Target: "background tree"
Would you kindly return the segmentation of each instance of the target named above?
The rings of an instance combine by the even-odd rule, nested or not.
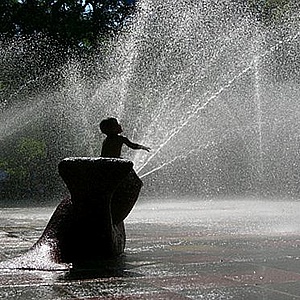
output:
[[[134,1],[126,0],[25,0],[21,1],[15,0],[2,0],[0,4],[0,32],[9,36],[20,35],[44,34],[63,45],[67,46],[76,47],[89,46],[97,44],[105,36],[115,34],[120,30],[132,14],[135,7]]]

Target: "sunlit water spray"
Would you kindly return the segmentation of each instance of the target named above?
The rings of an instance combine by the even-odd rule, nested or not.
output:
[[[200,111],[206,108],[206,107],[211,101],[216,99],[225,91],[231,88],[235,81],[251,70],[254,74],[254,94],[257,113],[258,141],[259,146],[258,153],[259,168],[258,172],[261,181],[262,179],[264,166],[263,157],[263,127],[261,95],[261,91],[260,86],[261,82],[261,74],[259,69],[260,65],[260,61],[277,49],[284,43],[296,40],[299,35],[298,31],[294,36],[285,38],[287,40],[280,40],[276,42],[276,44],[270,47],[262,53],[258,48],[254,50],[255,55],[250,64],[239,73],[231,79],[215,93],[207,99],[204,103],[201,101],[193,105],[193,110],[186,116],[186,120],[180,124],[171,133],[155,150],[137,170],[138,174],[156,157],[163,148],[167,146],[170,141],[192,120],[197,117]],[[183,155],[178,155],[168,159],[160,165],[145,173],[141,174],[141,178],[145,177],[180,159],[185,159],[192,153],[199,151],[203,147],[192,149]],[[200,98],[204,99],[208,93],[208,92]]]
[[[258,137],[258,144],[259,144],[258,148],[259,154],[259,176],[262,177],[263,175],[264,168],[263,157],[263,126],[262,113],[261,92],[261,80],[259,68],[260,66],[260,59],[261,58],[257,57],[254,59],[255,77],[255,82],[256,80],[255,87],[255,94],[257,109],[257,117]]]
[[[168,137],[147,160],[137,171],[138,173],[154,158],[161,150],[163,148],[168,144],[170,140],[180,132],[190,121],[192,119],[196,116],[197,116],[200,111],[206,108],[207,105],[212,101],[218,98],[218,97],[222,92],[230,87],[234,81],[238,79],[240,77],[250,69],[251,69],[251,66],[250,66],[246,68],[240,73],[232,79],[226,85],[219,89],[216,93],[211,96],[202,104],[202,102],[201,102],[196,105],[195,105],[194,109],[190,114],[186,116],[186,120],[172,132],[172,134],[168,136]],[[187,156],[182,156],[185,157]]]
[[[173,1],[164,1],[158,5],[153,0],[138,1],[138,10],[133,22],[119,38],[112,41],[88,59],[75,58],[57,70],[60,80],[56,88],[41,94],[37,92],[31,106],[21,111],[15,110],[18,116],[0,127],[0,138],[5,139],[9,132],[21,133],[27,124],[48,122],[55,137],[55,145],[62,155],[100,156],[101,142],[104,137],[99,131],[99,123],[103,117],[113,116],[119,119],[126,135],[134,141],[151,147],[151,152],[125,150],[123,156],[133,160],[137,171],[145,180],[163,181],[170,173],[184,181],[183,176],[197,176],[203,169],[196,171],[191,175],[182,175],[181,167],[185,166],[187,171],[196,168],[192,161],[207,160],[207,176],[217,177],[224,164],[233,165],[242,170],[248,165],[253,178],[267,167],[266,157],[278,154],[278,145],[270,146],[272,138],[268,123],[273,124],[275,119],[271,113],[262,111],[271,103],[276,109],[276,118],[284,119],[286,112],[284,105],[277,107],[277,95],[270,93],[278,86],[288,87],[276,79],[273,66],[284,61],[278,54],[285,47],[293,47],[298,43],[299,23],[295,17],[282,24],[277,31],[273,28],[262,28],[251,14],[226,1],[215,3],[207,1],[178,1],[175,10]],[[29,98],[30,90],[34,91],[35,82],[46,80],[52,71],[31,81],[26,81],[10,95],[10,100],[17,98]],[[299,98],[298,88],[289,89],[290,101]],[[254,47],[261,36],[265,36],[262,47]],[[225,176],[233,176],[237,172],[230,169]],[[210,155],[209,151],[219,147],[220,151]],[[291,79],[290,87],[297,84]],[[244,157],[236,155],[245,151]],[[200,158],[203,151],[207,157]],[[52,140],[48,144],[51,152]],[[233,143],[233,149],[226,153]],[[45,139],[48,135],[46,126]],[[35,114],[39,109],[43,112]]]
[[[45,101],[41,100],[34,104],[35,105],[29,104],[17,105],[12,107],[9,111],[6,111],[2,114],[0,130],[0,141],[3,141],[9,137],[17,133],[27,126],[33,123],[38,123],[43,117],[41,112],[43,109],[44,102]]]

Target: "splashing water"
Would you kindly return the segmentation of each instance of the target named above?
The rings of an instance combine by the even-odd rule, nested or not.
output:
[[[62,154],[76,156],[80,155],[95,156],[100,154],[101,138],[98,125],[101,119],[110,116],[116,116],[123,126],[124,134],[136,141],[152,148],[152,152],[125,150],[123,156],[133,159],[137,173],[145,180],[150,193],[160,189],[156,186],[172,185],[172,190],[178,192],[176,185],[180,181],[180,192],[222,191],[226,193],[247,192],[259,188],[269,192],[273,186],[296,191],[295,168],[290,166],[298,160],[297,143],[300,129],[296,124],[299,114],[299,84],[297,66],[299,39],[299,22],[296,11],[286,16],[282,23],[268,27],[260,24],[247,10],[227,1],[212,2],[202,1],[178,1],[175,10],[173,1],[164,1],[158,4],[150,0],[138,2],[138,12],[132,25],[117,39],[110,42],[106,49],[87,59],[74,59],[57,71],[61,76],[56,88],[35,94],[36,82],[48,79],[46,75],[26,82],[10,95],[9,101],[24,97],[31,104],[7,107],[2,114],[5,120],[0,126],[0,140],[4,141],[11,134],[17,135],[26,126],[43,123],[43,133]],[[10,55],[6,55],[4,65],[10,59]]]

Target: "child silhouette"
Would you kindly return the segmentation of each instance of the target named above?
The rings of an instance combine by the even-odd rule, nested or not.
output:
[[[102,147],[101,153],[101,157],[110,157],[119,158],[121,154],[121,150],[123,145],[124,144],[133,149],[140,149],[145,150],[149,152],[151,148],[135,143],[131,142],[127,137],[120,135],[123,131],[121,126],[115,118],[108,118],[100,121],[100,128],[101,132],[107,136],[103,142]]]

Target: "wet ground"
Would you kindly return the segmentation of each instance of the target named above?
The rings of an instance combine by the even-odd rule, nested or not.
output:
[[[138,204],[126,220],[127,236],[126,254],[115,261],[107,261],[78,270],[49,272],[45,271],[34,271],[0,270],[0,299],[162,299],[262,299],[281,300],[300,299],[300,202],[237,200],[215,201],[177,201],[163,200]],[[1,209],[0,226],[0,260],[5,260],[26,251],[39,237],[54,208],[38,208],[16,209]]]

